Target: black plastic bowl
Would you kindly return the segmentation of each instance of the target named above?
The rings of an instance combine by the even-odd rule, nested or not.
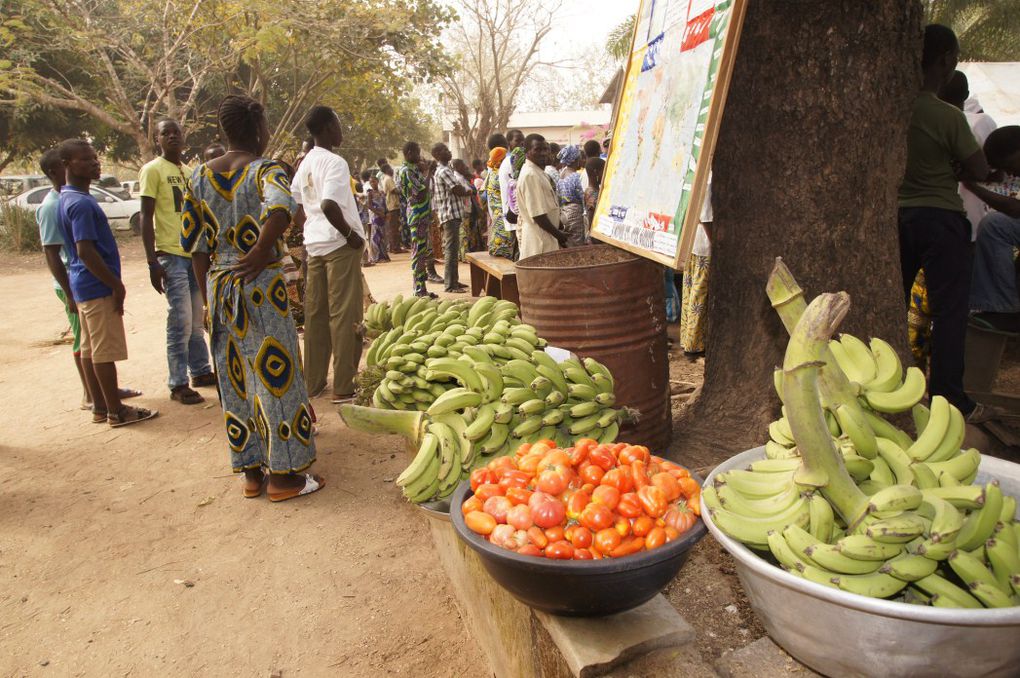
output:
[[[586,560],[555,560],[523,555],[495,546],[467,528],[460,506],[473,494],[469,481],[463,481],[452,496],[450,514],[455,531],[464,542],[478,554],[484,566],[494,580],[520,601],[536,609],[559,615],[584,617],[609,615],[634,608],[650,600],[675,577],[687,558],[689,551],[708,531],[701,519],[677,540],[650,551],[645,551],[618,559]],[[693,475],[701,484],[701,479]]]

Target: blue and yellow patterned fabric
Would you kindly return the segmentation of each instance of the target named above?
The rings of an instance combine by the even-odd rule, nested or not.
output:
[[[262,467],[273,473],[299,472],[315,462],[312,413],[302,372],[297,335],[290,313],[286,283],[280,261],[268,265],[252,283],[234,273],[239,260],[255,245],[261,233],[261,224],[277,209],[293,214],[295,207],[285,170],[277,162],[261,159],[233,172],[217,173],[202,165],[194,171],[185,201],[181,241],[185,251],[210,253],[211,261],[207,284],[211,341],[233,471]],[[276,243],[278,254],[283,254],[282,243]]]

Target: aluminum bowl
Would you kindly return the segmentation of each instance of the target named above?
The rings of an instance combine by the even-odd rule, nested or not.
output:
[[[736,559],[738,575],[753,607],[772,639],[797,659],[818,672],[830,676],[876,676],[1003,677],[1020,675],[1020,607],[992,610],[961,610],[934,608],[860,596],[826,587],[789,574],[723,533],[713,523],[703,503],[702,516],[714,538]],[[1020,497],[1020,465],[983,455],[977,482],[998,478],[1004,492]],[[752,461],[764,458],[763,446],[736,455],[714,469],[705,482],[728,470],[747,467]]]
[[[483,565],[495,581],[519,601],[536,609],[558,615],[583,617],[608,615],[632,609],[650,600],[675,577],[686,560],[690,550],[707,532],[704,523],[700,520],[678,539],[656,549],[620,558],[585,561],[562,561],[522,555],[493,545],[466,527],[460,506],[472,493],[469,481],[464,481],[452,495],[450,516],[459,538],[478,554]]]

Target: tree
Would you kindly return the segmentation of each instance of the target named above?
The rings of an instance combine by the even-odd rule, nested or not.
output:
[[[970,0],[924,0],[925,23],[940,23],[948,26],[956,32],[961,46],[961,59],[967,61],[1012,61],[1020,58],[1020,14],[1015,0],[985,0],[981,2]]]
[[[787,335],[764,293],[765,284],[776,256],[782,256],[809,298],[825,291],[848,290],[854,304],[843,329],[861,337],[882,336],[906,354],[905,308],[899,270],[896,195],[905,164],[905,138],[912,102],[920,86],[921,10],[919,2],[835,0],[790,3],[779,0],[755,0],[748,7],[713,163],[713,199],[712,254],[707,313],[708,330],[703,391],[682,417],[675,447],[682,453],[709,449],[718,460],[761,443],[767,423],[778,416],[778,402],[772,387],[772,370],[781,363]]]
[[[522,87],[537,66],[550,64],[540,60],[538,54],[540,44],[552,28],[555,16],[561,5],[561,0],[459,0],[457,7],[462,14],[462,20],[451,29],[455,69],[440,81],[446,112],[453,117],[454,134],[459,137],[468,157],[483,157],[487,156],[486,139],[492,132],[506,130]]]
[[[632,15],[625,19],[612,30],[607,38],[606,49],[607,53],[616,61],[623,61],[629,57],[632,44],[632,38],[635,26],[636,15]]]

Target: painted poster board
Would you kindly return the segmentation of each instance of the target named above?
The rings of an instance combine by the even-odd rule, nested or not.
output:
[[[612,138],[604,179],[591,230],[592,237],[679,270],[683,268],[692,248],[711,169],[711,162],[734,61],[747,0],[641,0],[630,54],[616,112]]]

